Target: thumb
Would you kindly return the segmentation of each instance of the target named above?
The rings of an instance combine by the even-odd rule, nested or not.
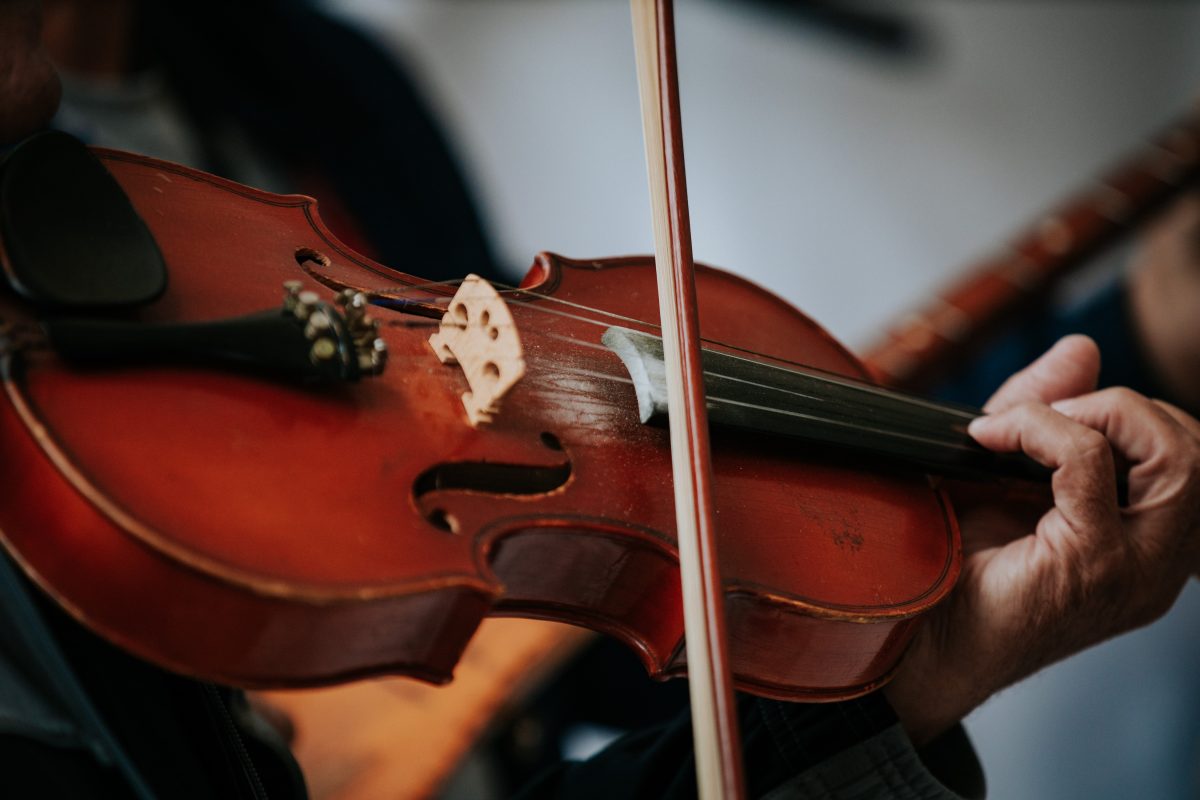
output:
[[[1100,368],[1100,354],[1097,345],[1089,337],[1077,334],[1062,338],[1044,354],[1027,367],[1010,377],[995,393],[985,406],[985,411],[995,413],[1026,402],[1049,403],[1095,390]]]

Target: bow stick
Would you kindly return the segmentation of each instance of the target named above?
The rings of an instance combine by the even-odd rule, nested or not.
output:
[[[662,335],[667,376],[669,423],[693,733],[698,786],[701,799],[744,798],[740,747],[725,632],[724,597],[717,556],[711,461],[700,352],[699,323],[687,201],[671,0],[631,0],[635,48],[651,199]]]

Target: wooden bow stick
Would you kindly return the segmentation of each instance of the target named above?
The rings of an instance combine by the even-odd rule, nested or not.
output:
[[[724,595],[717,557],[711,462],[700,353],[700,337],[687,201],[671,0],[631,0],[636,54],[653,218],[660,312],[667,377],[669,417],[688,670],[699,793],[704,800],[744,797],[744,785],[725,630]]]

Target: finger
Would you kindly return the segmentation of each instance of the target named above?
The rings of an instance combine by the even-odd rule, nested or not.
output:
[[[1196,441],[1200,442],[1200,421],[1181,409],[1169,403],[1159,400],[1153,401],[1168,414],[1188,432]],[[1193,559],[1194,565],[1192,569],[1194,577],[1200,578],[1200,520],[1196,520],[1193,531],[1195,555]]]
[[[1024,403],[998,413],[978,418],[970,424],[968,431],[981,445],[999,452],[1022,451],[1038,462],[1055,470],[1052,481],[1055,505],[1070,529],[1081,539],[1101,546],[1119,531],[1119,517],[1116,476],[1112,452],[1103,434],[1040,403]]]
[[[1027,367],[1009,378],[993,395],[984,407],[987,412],[996,412],[1027,402],[1047,403],[1089,392],[1095,389],[1100,367],[1099,349],[1090,338],[1080,335],[1071,335],[1059,340],[1053,347]]]
[[[1194,437],[1200,440],[1200,421],[1186,412],[1174,405],[1161,400],[1154,399],[1153,402],[1169,415]]]
[[[1187,428],[1161,405],[1131,390],[1118,387],[1055,403],[1054,408],[1063,414],[1102,433],[1118,454],[1134,465],[1130,471],[1130,506],[1159,501],[1175,496],[1190,479],[1200,456],[1200,445]]]

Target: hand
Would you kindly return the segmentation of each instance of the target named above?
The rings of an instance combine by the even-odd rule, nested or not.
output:
[[[1051,663],[1110,637],[1155,620],[1169,609],[1200,560],[1200,423],[1179,410],[1122,388],[1090,393],[1099,367],[1099,355],[1091,340],[1077,336],[1062,340],[1038,361],[1006,382],[987,405],[989,414],[971,425],[970,432],[984,447],[1001,452],[1022,451],[1053,470],[1053,506],[1030,526],[1027,506],[977,506],[960,517],[965,557],[959,585],[917,634],[886,695],[917,745],[943,732],[994,693]],[[1118,505],[1117,463],[1127,467],[1128,504]]]
[[[41,25],[41,8],[38,0],[0,0],[0,146],[15,143],[45,124],[57,109],[61,90],[57,75],[39,40]]]

